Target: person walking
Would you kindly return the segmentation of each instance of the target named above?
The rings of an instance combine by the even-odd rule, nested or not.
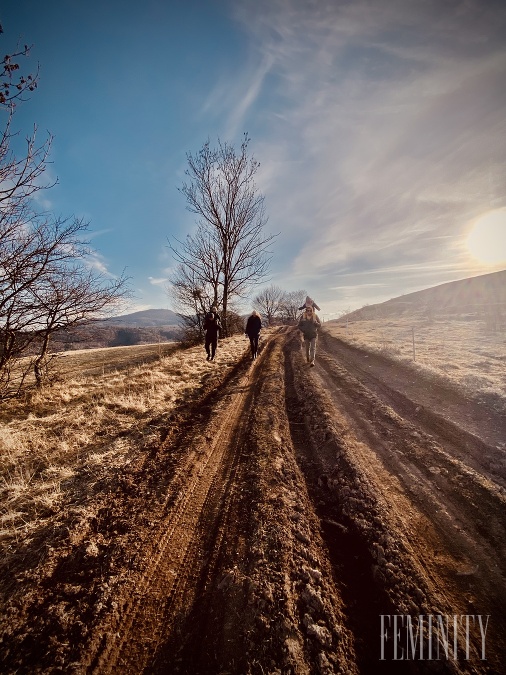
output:
[[[257,311],[254,310],[248,319],[246,324],[245,333],[249,338],[250,342],[252,359],[254,360],[257,358],[258,348],[259,334],[262,326],[261,322],[261,318]]]
[[[315,364],[315,357],[317,336],[321,323],[312,306],[305,306],[305,312],[301,317],[298,324],[298,329],[302,332],[304,340],[307,361],[312,368]]]
[[[218,340],[218,336],[221,331],[222,327],[220,318],[217,312],[217,308],[213,305],[209,313],[206,315],[204,323],[205,337],[205,348],[207,355],[207,360],[210,361],[214,360]]]

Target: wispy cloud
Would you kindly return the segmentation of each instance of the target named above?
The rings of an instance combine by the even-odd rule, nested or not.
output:
[[[156,278],[154,277],[148,277],[148,280],[151,285],[157,286],[167,284],[169,278],[165,277]]]
[[[105,276],[113,278],[116,278],[116,275],[112,274],[108,269],[106,261],[102,255],[95,251],[91,250],[85,260],[85,263],[92,269],[96,272]]]
[[[232,106],[227,121],[225,134],[227,138],[234,139],[242,131],[244,131],[245,120],[248,113],[256,102],[261,91],[263,82],[272,64],[272,59],[266,56],[255,70],[251,77],[246,79],[247,85],[244,91],[240,92],[236,103]]]
[[[102,228],[104,229],[96,230],[90,230],[88,233],[88,237],[87,237],[90,241],[92,240],[100,237],[114,231],[114,228]],[[83,217],[84,220],[89,222],[92,219],[85,217]]]
[[[506,174],[504,165],[506,90],[503,85],[506,73],[506,9],[499,3],[466,2],[458,6],[429,2],[390,0],[374,3],[364,0],[351,3],[262,0],[253,6],[245,0],[235,4],[237,18],[250,35],[259,63],[269,63],[269,76],[251,82],[257,102],[265,100],[257,85],[270,89],[269,110],[237,105],[242,114],[270,116],[269,130],[263,142],[255,144],[255,152],[263,163],[260,184],[267,197],[272,229],[295,233],[293,263],[289,268],[286,250],[278,256],[288,278],[340,274],[386,268],[406,274],[405,262],[419,267],[443,259],[438,275],[473,268],[462,243],[470,220],[502,200]]]
[[[217,118],[222,117],[223,121],[221,125],[223,140],[234,141],[237,136],[245,131],[244,124],[248,113],[256,103],[261,92],[264,80],[272,65],[272,58],[268,55],[263,55],[258,62],[249,64],[235,80],[229,72],[213,87],[203,106],[202,113],[207,115],[211,113]]]

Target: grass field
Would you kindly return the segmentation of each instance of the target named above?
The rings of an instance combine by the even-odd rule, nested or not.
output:
[[[428,320],[424,318],[411,317],[391,319],[380,318],[349,322],[343,321],[326,322],[325,328],[332,334],[349,343],[403,362],[411,366],[414,370],[429,373],[473,395],[480,394],[503,406],[506,413],[506,336],[504,330],[490,330],[485,321],[471,318]]]
[[[170,342],[129,346],[76,350],[59,353],[57,357],[58,365],[58,372],[64,376],[100,374],[151,363],[173,353],[178,347],[178,343]]]

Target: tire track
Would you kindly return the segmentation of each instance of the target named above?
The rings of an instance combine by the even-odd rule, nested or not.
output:
[[[388,614],[393,606],[397,614],[490,614],[495,625],[491,650],[497,667],[503,650],[505,585],[504,580],[504,497],[498,487],[446,451],[444,445],[431,428],[424,429],[407,422],[382,401],[377,388],[369,390],[370,375],[361,379],[356,370],[350,375],[337,350],[330,353],[320,349],[317,364],[321,368],[306,372],[296,339],[290,347],[294,372],[288,374],[296,393],[297,417],[304,415],[307,432],[313,441],[311,449],[298,442],[298,457],[312,487],[313,500],[324,504],[318,510],[335,567],[360,598],[359,576],[347,570],[352,563],[341,551],[349,540],[363,556],[366,548],[369,566],[361,580],[378,599],[385,592],[390,602],[382,612]],[[458,672],[489,672],[489,664],[480,663],[475,652],[473,665],[461,659],[455,664],[446,661],[443,667]],[[356,618],[350,611],[349,621],[361,645],[366,645],[371,639],[361,610]],[[359,663],[367,670],[367,659],[359,649]],[[349,588],[343,593],[350,600]]]
[[[403,417],[403,408],[398,405],[396,413],[365,386],[337,365],[333,357],[324,352],[321,358],[321,382],[354,428],[357,437],[373,450],[364,464],[380,460],[375,472],[380,472],[383,467],[400,481],[402,491],[408,493],[421,512],[432,521],[454,555],[468,551],[468,567],[497,567],[506,570],[506,522],[503,515],[506,511],[506,498],[501,487],[454,455],[455,433],[451,433],[451,423],[445,422],[446,431],[441,437],[429,423],[414,425]],[[470,448],[469,453],[472,458],[477,450]],[[491,588],[490,595],[496,595],[498,590]],[[447,536],[450,531],[454,537]]]
[[[237,445],[234,441],[235,436],[240,437],[240,419],[247,404],[251,383],[251,376],[248,372],[241,376],[230,394],[222,399],[216,406],[205,439],[195,438],[192,451],[188,459],[178,470],[174,483],[177,487],[177,494],[168,493],[169,511],[152,532],[152,548],[145,553],[149,563],[140,577],[133,580],[123,594],[123,600],[114,617],[108,616],[97,632],[105,632],[97,654],[91,654],[85,667],[96,673],[139,673],[152,657],[158,645],[171,630],[174,617],[192,602],[198,579],[202,572],[207,552],[202,550],[203,532],[212,529],[219,512],[218,504],[227,504],[225,497],[237,459]],[[139,661],[139,655],[144,653],[143,661]]]
[[[196,404],[170,423],[161,446],[154,446],[95,499],[104,505],[93,524],[97,547],[89,552],[84,538],[48,577],[54,585],[48,595],[60,623],[48,624],[44,615],[36,631],[16,634],[16,668],[8,672],[27,672],[36,653],[39,673],[66,672],[75,674],[178,675],[263,675],[267,672],[330,675],[337,673],[500,673],[505,646],[505,540],[504,491],[486,466],[495,450],[480,464],[478,435],[467,430],[463,436],[431,409],[426,396],[424,415],[419,415],[417,391],[403,389],[403,370],[390,363],[386,383],[381,378],[381,363],[363,371],[330,340],[322,340],[314,370],[304,364],[295,330],[281,329],[262,344],[260,357],[254,364],[245,358],[202,392]],[[387,661],[380,661],[380,615],[456,614],[491,614],[486,662],[480,662],[475,649],[467,662],[460,629],[458,658],[392,664],[392,642],[386,643]],[[66,621],[73,581],[86,608],[75,623]],[[452,410],[457,411],[460,402],[453,393]],[[39,606],[34,601],[30,616],[36,617]],[[39,648],[38,635],[50,636]]]
[[[173,641],[162,649],[149,673],[182,673],[190,675],[220,673],[261,675],[267,672],[296,672],[301,674],[345,672],[355,674],[353,638],[343,624],[341,612],[342,603],[333,583],[325,550],[319,537],[317,520],[308,498],[303,478],[296,464],[284,407],[283,337],[271,341],[264,353],[244,414],[244,420],[238,427],[237,442],[241,459],[226,498],[232,504],[222,512],[219,529],[223,537],[213,535],[215,545],[202,587],[192,612],[183,623],[179,640],[184,643],[179,651]]]
[[[340,363],[342,368],[378,396],[384,403],[401,412],[402,417],[416,426],[425,427],[440,438],[456,459],[461,459],[468,465],[502,487],[506,495],[506,474],[504,462],[504,451],[500,451],[506,437],[506,416],[479,403],[475,403],[449,388],[427,380],[406,366],[376,354],[368,353],[351,346],[324,332],[321,337],[322,351]]]

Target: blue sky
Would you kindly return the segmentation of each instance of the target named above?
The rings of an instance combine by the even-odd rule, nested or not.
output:
[[[36,123],[41,141],[49,132],[54,136],[48,178],[58,178],[58,185],[43,194],[43,206],[58,215],[83,217],[90,222],[95,265],[114,277],[124,270],[131,278],[134,295],[130,310],[173,306],[166,292],[166,280],[174,263],[167,247],[168,236],[184,237],[195,225],[180,192],[188,152],[197,152],[208,137],[214,145],[218,139],[239,145],[246,130],[252,139],[250,149],[261,165],[257,178],[269,219],[265,233],[280,232],[272,247],[271,281],[285,290],[307,289],[327,316],[453,280],[506,268],[506,3],[483,0],[147,0],[143,1],[6,0],[0,12],[3,52],[12,51],[18,41],[34,45],[27,65],[40,64],[39,88],[18,110],[13,125],[23,138]]]

